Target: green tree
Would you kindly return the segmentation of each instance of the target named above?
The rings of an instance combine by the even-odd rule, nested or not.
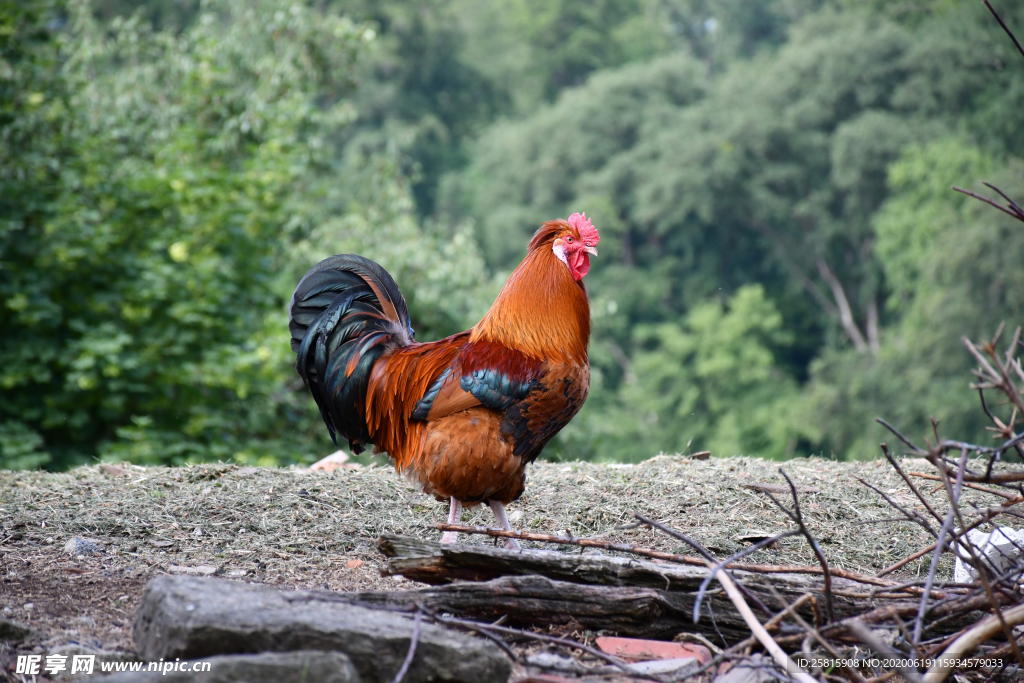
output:
[[[679,324],[672,322],[638,325],[633,332],[636,350],[618,392],[616,404],[611,409],[617,419],[614,434],[600,447],[605,457],[615,454],[624,459],[643,459],[658,451],[684,452],[695,443],[719,456],[741,453],[793,454],[797,435],[786,416],[798,393],[797,383],[780,368],[775,352],[791,344],[791,334],[784,330],[782,318],[759,284],[741,287],[728,302],[710,301],[692,308]],[[590,413],[592,421],[606,419]]]
[[[64,467],[97,455],[151,462],[236,458],[267,462],[301,455],[313,442],[301,395],[291,390],[283,308],[292,268],[285,245],[317,218],[313,207],[329,199],[332,168],[331,137],[352,118],[346,101],[352,62],[367,33],[344,18],[317,15],[300,7],[266,2],[251,6],[208,3],[201,18],[183,34],[153,33],[138,20],[114,21],[109,32],[93,21],[86,5],[71,6],[72,26],[61,41],[59,84],[67,89],[67,104],[46,102],[51,92],[27,90],[29,107],[46,107],[61,129],[30,141],[37,149],[62,144],[63,162],[49,173],[5,178],[4,194],[19,193],[45,203],[35,213],[30,206],[5,220],[2,247],[3,338],[0,407],[5,465]],[[36,125],[33,113],[15,112],[5,131]]]
[[[886,172],[904,149],[963,131],[982,150],[1018,153],[1022,144],[1011,109],[1023,104],[1014,73],[1000,66],[1013,50],[984,8],[960,3],[946,6],[928,18],[904,24],[857,10],[822,9],[790,26],[788,42],[752,61],[737,60],[710,78],[703,62],[688,54],[678,54],[595,74],[585,86],[563,93],[555,103],[524,119],[498,124],[481,137],[468,170],[446,181],[443,205],[453,216],[470,215],[490,264],[508,269],[518,257],[518,246],[543,219],[586,208],[603,234],[602,255],[588,280],[597,314],[591,362],[602,371],[591,400],[603,416],[631,411],[621,387],[644,348],[632,331],[642,325],[681,325],[691,311],[751,283],[761,283],[785,322],[792,343],[774,350],[780,373],[800,382],[813,372],[812,362],[848,347],[869,358],[881,352],[883,329],[901,319],[902,311],[885,307],[891,271],[876,252],[876,214],[891,194]],[[782,455],[791,451],[792,440],[777,440],[760,454]],[[797,453],[824,447],[821,439],[807,437],[797,443]],[[591,447],[562,442],[566,453],[584,453]],[[636,391],[660,395],[662,388],[641,384]],[[664,447],[679,447],[674,436],[664,432]]]
[[[9,324],[10,304],[29,301],[12,287],[8,275],[11,268],[31,257],[33,236],[41,234],[57,192],[57,179],[69,153],[66,135],[67,91],[59,70],[57,39],[51,27],[59,16],[55,3],[39,0],[34,2],[0,1],[0,170],[0,295],[6,305],[0,309],[0,324],[6,332],[0,338],[0,355],[9,368],[0,378],[0,390],[7,392],[17,385],[9,367],[31,360],[28,348],[15,349]],[[41,449],[43,438],[17,415],[0,412],[0,466],[31,468],[46,462],[48,457]],[[30,376],[33,368],[25,368],[19,371]]]
[[[881,350],[876,357],[839,350],[827,352],[815,363],[795,423],[815,446],[838,456],[863,459],[877,456],[878,441],[892,440],[873,418],[883,416],[917,441],[931,435],[930,418],[939,420],[943,434],[984,444],[992,437],[976,394],[967,389],[974,363],[959,339],[965,335],[977,342],[989,339],[1001,323],[1018,324],[1024,301],[1024,279],[1018,266],[1024,255],[1024,236],[1015,220],[977,201],[949,190],[952,183],[985,192],[981,180],[990,180],[1012,195],[1024,195],[1020,162],[1007,166],[960,138],[945,138],[923,147],[911,147],[891,169],[889,179],[893,194],[876,216],[877,250],[892,292],[888,305],[899,318],[883,332]],[[988,406],[1008,422],[1010,415],[1004,406]]]
[[[407,179],[420,217],[433,214],[438,180],[447,172],[461,168],[466,162],[465,142],[507,107],[506,87],[483,75],[464,53],[465,33],[459,20],[459,7],[452,1],[409,2],[405,0],[345,0],[329,4],[374,27],[379,34],[358,67],[359,88],[352,101],[359,117],[346,133],[346,154],[365,155],[397,150],[402,175]]]

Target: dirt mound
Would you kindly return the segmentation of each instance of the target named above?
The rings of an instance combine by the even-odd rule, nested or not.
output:
[[[411,583],[378,575],[383,561],[374,544],[383,532],[430,538],[441,535],[432,525],[447,518],[447,505],[425,495],[389,468],[340,469],[330,473],[296,469],[266,469],[219,465],[164,468],[100,465],[62,473],[0,472],[0,518],[5,519],[0,550],[4,588],[0,595],[4,617],[29,625],[37,635],[18,647],[28,649],[74,642],[98,650],[131,651],[130,629],[143,585],[157,573],[211,575],[296,588],[393,589]],[[525,496],[509,507],[514,528],[616,539],[675,552],[692,551],[644,528],[615,529],[631,522],[634,510],[681,529],[723,558],[757,539],[790,528],[790,524],[761,491],[770,490],[787,505],[791,499],[778,470],[781,465],[800,488],[801,505],[810,529],[818,538],[832,566],[873,574],[932,542],[911,523],[883,521],[894,515],[883,499],[855,480],[861,476],[904,506],[921,506],[887,462],[841,463],[817,459],[776,462],[747,458],[692,460],[684,456],[660,456],[636,465],[543,462],[531,467]],[[810,565],[815,561],[802,538],[791,538],[748,557],[748,562]],[[467,524],[492,524],[489,509],[478,507],[463,513]],[[919,575],[921,559],[900,570],[903,576]],[[904,461],[908,470],[929,470],[925,461]],[[967,498],[992,503],[993,496],[972,490]],[[462,536],[462,543],[487,543],[492,539]],[[945,510],[940,491],[934,503]],[[77,537],[91,543],[68,543]],[[953,573],[943,564],[942,575]]]

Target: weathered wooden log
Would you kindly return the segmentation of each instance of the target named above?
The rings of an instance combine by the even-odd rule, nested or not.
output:
[[[370,608],[408,610],[423,609],[433,613],[454,615],[489,622],[505,617],[508,625],[522,627],[544,627],[553,626],[604,631],[627,636],[668,639],[684,631],[705,633],[718,640],[715,627],[729,640],[738,640],[750,634],[743,621],[721,589],[709,590],[698,626],[692,623],[693,593],[673,592],[647,587],[596,586],[553,580],[541,575],[503,577],[484,582],[466,582],[432,588],[404,591],[375,591],[344,593],[311,592],[295,594],[291,599],[306,601],[339,601]]]
[[[366,592],[341,595],[335,599],[371,606],[404,609],[424,608],[487,621],[505,616],[510,624],[522,626],[577,625],[594,630],[605,630],[628,636],[662,638],[684,631],[699,632],[717,639],[720,632],[729,641],[750,635],[743,620],[715,581],[706,594],[699,624],[692,623],[693,608],[699,586],[709,573],[706,568],[650,562],[624,557],[532,550],[514,551],[488,546],[444,545],[412,538],[388,535],[378,540],[381,551],[390,558],[383,574],[399,575],[438,587],[400,592]],[[774,611],[782,609],[776,594],[790,604],[806,593],[821,598],[823,587],[819,577],[735,571],[731,572],[750,594],[755,612],[758,599]],[[910,594],[870,594],[866,587],[846,579],[832,579],[836,616],[841,620],[881,606],[916,609],[918,599]],[[814,613],[809,603],[798,611],[807,621],[814,621]],[[959,626],[949,623],[949,633]],[[765,621],[771,615],[759,614]]]
[[[534,550],[512,551],[496,547],[476,545],[445,545],[408,537],[385,535],[378,540],[378,547],[389,560],[383,574],[399,575],[434,586],[458,581],[484,581],[503,576],[542,575],[555,580],[595,585],[651,587],[672,591],[696,591],[709,573],[708,568],[642,560],[629,557]],[[732,574],[756,594],[770,582],[776,590],[796,596],[806,593],[821,594],[822,582],[819,577],[799,574],[784,575],[732,570]],[[841,595],[848,594],[847,602],[868,597],[868,588],[852,581],[833,579],[833,588]],[[907,593],[907,600],[917,596]]]

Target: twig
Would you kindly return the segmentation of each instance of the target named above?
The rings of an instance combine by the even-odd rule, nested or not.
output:
[[[684,633],[677,634],[673,640],[673,642],[697,642],[702,644],[709,648],[710,651],[715,654],[722,654],[723,650],[706,637],[698,633]]]
[[[957,475],[956,483],[952,491],[949,510],[939,533],[929,569],[928,576],[917,613],[911,646],[916,650],[920,641],[924,616],[927,609],[931,588],[940,558],[945,546],[945,539],[952,526],[962,484],[967,457],[967,450],[963,449],[961,455],[960,465]]]
[[[1020,53],[1024,56],[1024,49],[1010,30],[989,2],[989,0],[984,0],[985,4],[1001,26],[1011,39]]]
[[[1024,481],[1024,471],[1017,471],[998,474],[987,477],[976,475],[965,475],[965,481],[970,482],[982,482],[996,484],[1001,484],[1019,482]],[[1024,442],[1024,432],[1019,437],[1008,443],[1008,447]]]
[[[571,538],[549,534],[516,530],[509,530],[478,526],[437,523],[434,528],[444,531],[452,531],[471,534],[482,534],[502,538],[513,538],[540,542],[591,547],[634,554],[677,563],[696,566],[704,566],[705,562],[700,558],[693,556],[674,554],[633,545],[586,538]]]
[[[987,405],[984,395],[984,389],[977,388],[981,405],[983,410],[988,418],[998,427],[998,431],[1002,434],[1004,438],[1013,438],[1015,435],[1013,429],[1017,412],[1015,409],[1011,415],[1010,423],[1007,425],[992,414]],[[990,475],[995,462],[998,460],[999,455],[997,452],[996,457],[990,459],[986,472],[986,477]],[[1019,456],[1024,461],[1024,450],[1019,444],[1014,446]],[[1014,368],[1016,372],[1019,367],[1019,363]],[[1019,326],[1016,333],[1019,334],[1021,329]],[[1008,349],[1007,354],[1011,353]]]
[[[858,620],[853,620],[847,624],[847,629],[859,640],[876,653],[890,657],[897,662],[905,661],[905,657],[895,651],[887,645],[866,626]],[[912,683],[921,683],[922,679],[918,671],[907,667],[899,666],[898,670],[904,678]]]
[[[1024,603],[989,616],[980,621],[952,643],[940,656],[924,677],[924,683],[942,683],[953,669],[950,665],[953,661],[966,657],[980,644],[1003,630],[1004,624],[1011,627],[1024,623]]]
[[[970,482],[965,482],[964,486],[990,494],[1002,497],[1015,503],[1024,501],[1024,497],[1019,494],[1014,494],[994,489]],[[909,475],[935,481],[942,481],[942,478],[936,475],[917,472],[908,472]]]
[[[911,636],[907,631],[904,623],[902,619],[896,611],[890,607],[889,610],[892,621],[895,623],[899,631],[905,642],[910,642]]]
[[[879,417],[875,421],[884,426],[905,444],[917,455],[922,455],[926,453],[911,442],[911,441],[885,420]]]
[[[997,508],[989,508],[983,511],[981,516],[969,524],[962,527],[959,533],[964,534],[989,522],[1000,514],[1010,514],[1010,511],[1001,506]],[[937,543],[933,544],[886,568],[876,575],[880,577],[897,569],[912,561],[917,559],[926,554],[935,550]],[[952,552],[959,557],[963,557],[954,549],[950,545],[947,541],[946,550]],[[1012,503],[1008,502],[1002,505],[1009,505]]]
[[[950,187],[951,189],[979,200],[994,207],[1018,220],[1024,220],[1024,215],[1017,214],[1014,210],[1007,208],[992,200],[984,196],[954,185]]]
[[[926,519],[914,510],[907,510],[893,500],[883,491],[859,477],[853,477],[865,486],[871,489],[883,497],[889,505],[905,515],[907,521],[914,522],[922,526],[930,535],[935,536],[936,533]]]
[[[741,551],[720,562],[715,562],[714,566],[700,585],[694,604],[694,622],[698,622],[700,611],[700,606],[707,588],[710,583],[715,577],[720,569],[745,556],[752,553],[761,548],[788,537],[796,535],[800,533],[797,529],[762,540],[748,548]]]
[[[717,577],[732,602],[754,635],[781,667],[797,681],[801,683],[817,683],[816,679],[807,673],[793,662],[759,622],[746,603],[737,587],[727,573],[721,572]]]
[[[807,528],[803,520],[796,487],[781,467],[779,471],[788,483],[790,488],[794,503],[794,510],[789,512],[772,494],[766,491],[764,492],[792,521],[798,525],[800,532],[807,540],[821,567],[824,581],[823,591],[825,596],[827,613],[830,622],[835,620],[834,604],[831,583],[831,574],[824,554],[816,540]]]
[[[402,683],[410,667],[416,652],[421,628],[422,612],[417,608],[414,619],[414,625],[409,647],[406,657],[401,667],[391,683]]]
[[[982,586],[994,612],[1018,662],[1024,667],[1024,657],[1016,644],[1016,640],[1010,626],[1004,622],[999,608],[999,604],[987,575],[988,568],[980,558],[973,543],[968,539],[966,547],[971,559],[971,565],[977,569],[978,579]],[[946,488],[961,528],[965,525],[957,503],[960,493],[960,488],[966,455],[966,451],[962,453],[956,488],[952,487],[947,478],[943,482]],[[994,346],[995,339],[992,344],[989,349],[995,359]],[[961,542],[954,532],[954,537],[959,548]],[[1008,387],[1013,389],[1013,385],[1005,377]],[[1020,327],[1014,337],[1015,341],[1019,338]],[[946,473],[942,472],[944,478]]]
[[[885,518],[865,520],[856,521],[851,523],[851,526],[856,526],[873,524],[912,521],[916,521],[905,517],[893,517],[891,518]]]
[[[500,632],[538,641],[554,644],[573,649],[579,649],[612,665],[629,674],[636,674],[630,669],[620,659],[571,639],[536,633],[510,627],[487,624],[451,617],[436,615],[433,617],[442,622],[464,627],[472,630]]]
[[[1005,365],[999,359],[995,349],[995,339],[982,345],[996,363],[1000,371],[996,372],[969,338],[962,336],[961,340],[989,376],[989,381],[992,386],[1000,389],[1022,414],[1024,414],[1024,401],[1014,385],[1006,366],[1009,365],[1009,359]],[[1024,220],[1023,214],[1020,220]]]
[[[697,677],[701,674],[716,667],[726,659],[734,656],[738,653],[753,645],[757,640],[752,636],[722,651],[716,645],[714,649],[718,650],[718,654],[708,662],[696,670],[687,672],[686,675],[689,680],[698,680]],[[704,644],[710,644],[710,641]]]
[[[910,479],[896,460],[889,451],[885,444],[881,444],[880,446],[886,458],[926,509],[936,520],[940,521],[944,518],[936,512]],[[929,529],[929,532],[934,536],[934,532]]]
[[[646,524],[690,545],[700,553],[709,567],[717,564],[716,558],[700,543],[679,532],[656,521],[634,512],[634,517]],[[772,611],[740,583],[739,588],[748,599],[752,600],[763,613],[771,615]],[[694,612],[694,624],[699,620],[699,612]],[[721,568],[722,574],[727,574],[726,568]],[[711,612],[712,620],[715,618]]]
[[[844,659],[840,653],[821,635],[817,629],[807,624],[799,614],[794,612],[792,615],[793,619],[836,660]],[[842,666],[856,683],[865,683],[863,676],[855,669],[846,665]],[[784,603],[783,599],[773,587],[769,586],[773,594],[779,601]]]
[[[806,603],[815,599],[812,594],[806,593],[766,622],[764,626],[766,630],[772,630],[777,626],[788,616],[792,614]]]

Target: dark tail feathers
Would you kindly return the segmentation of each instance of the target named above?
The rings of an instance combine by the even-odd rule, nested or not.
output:
[[[289,306],[289,325],[292,349],[297,353],[296,369],[314,398],[335,444],[339,433],[347,439],[353,452],[359,454],[371,440],[364,415],[366,393],[372,368],[377,359],[393,348],[410,344],[414,336],[406,303],[393,278],[378,264],[361,256],[346,254],[326,259],[310,270],[298,283]]]

